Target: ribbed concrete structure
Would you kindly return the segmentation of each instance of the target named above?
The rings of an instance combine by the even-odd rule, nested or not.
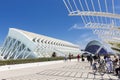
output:
[[[69,55],[70,53],[74,55],[76,55],[80,53],[79,46],[73,44],[69,42],[53,38],[34,33],[21,30],[13,28],[10,28],[9,31],[8,35],[5,40],[1,49],[1,55],[3,58],[4,59],[23,59],[30,58],[47,57],[51,57],[53,53],[56,53],[57,56],[62,56]]]

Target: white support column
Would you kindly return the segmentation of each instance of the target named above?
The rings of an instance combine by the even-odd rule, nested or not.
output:
[[[4,47],[7,42],[8,37],[8,35],[3,43],[1,51],[1,55],[4,50]]]
[[[23,58],[27,59],[27,58],[31,53],[32,52],[27,52],[27,55]]]
[[[3,55],[6,49],[6,44],[7,44],[9,40],[8,39],[10,38],[7,37],[4,42],[2,47],[1,54],[2,55]]]
[[[10,45],[12,41],[12,39],[10,39],[9,42],[7,42],[6,48],[3,54],[3,56],[4,58],[7,54],[9,50],[9,47],[12,45]]]
[[[25,47],[21,52],[20,51],[18,55],[13,58],[16,59],[22,54],[23,54],[24,50],[25,51]]]
[[[22,59],[24,59],[27,51],[27,48],[25,46],[25,50],[24,48]]]
[[[17,52],[17,51],[22,44],[20,41],[20,44],[18,46],[16,46],[15,50],[12,52],[12,54],[10,55],[11,58],[13,56],[13,59],[14,59],[14,57],[16,57],[16,55],[15,54],[17,54],[16,52]],[[16,44],[17,44],[17,43]],[[19,54],[18,54],[19,55]],[[13,55],[14,55],[14,56]]]
[[[17,43],[17,42],[16,38],[15,40],[11,48],[10,47],[10,51],[7,58],[7,59],[11,59],[10,58],[13,52],[15,44]]]

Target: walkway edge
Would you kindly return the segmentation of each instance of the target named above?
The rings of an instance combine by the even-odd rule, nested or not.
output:
[[[29,63],[22,64],[8,65],[0,66],[0,71],[5,71],[19,69],[24,68],[35,67],[47,65],[59,63],[63,62],[63,60],[60,60],[56,61],[51,61],[43,62]]]

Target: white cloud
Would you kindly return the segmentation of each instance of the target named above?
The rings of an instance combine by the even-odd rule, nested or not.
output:
[[[76,39],[76,44],[80,46],[80,49],[85,49],[86,46],[90,41],[94,40],[93,37],[89,37],[89,35],[88,34],[84,34],[81,36],[80,37],[77,41]]]
[[[81,28],[79,24],[74,24],[73,26],[69,28],[69,30],[76,29],[83,29],[82,26]]]
[[[97,35],[92,34],[94,33],[87,32],[85,29],[85,32],[80,34],[80,37],[76,40],[76,44],[80,46],[80,49],[85,49],[85,48],[89,42],[93,40],[97,40],[97,41],[101,42],[101,39],[97,37]],[[74,24],[70,29],[69,27],[69,30],[78,29],[84,29],[84,28],[79,26],[78,24]],[[108,51],[113,51],[107,46],[109,45],[106,46],[104,42],[103,44]]]
[[[86,37],[84,41],[87,42],[89,42],[94,39],[92,37],[88,37],[87,39]]]
[[[89,34],[83,34],[82,33],[81,38],[85,38],[89,36]]]
[[[84,41],[79,40],[75,42],[77,43],[76,44],[80,46],[80,49],[85,49],[86,45],[84,42]]]

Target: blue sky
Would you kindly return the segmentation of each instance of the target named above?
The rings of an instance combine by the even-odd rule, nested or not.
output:
[[[36,33],[41,34],[52,37],[64,40],[80,45],[81,48],[84,48],[89,41],[94,40],[99,40],[96,35],[93,35],[91,30],[87,29],[83,29],[79,30],[75,29],[69,29],[72,27],[78,25],[83,26],[83,22],[82,22],[80,17],[76,16],[71,17],[69,16],[65,6],[63,2],[63,0],[0,0],[0,28],[1,26],[0,33],[0,44],[2,44],[4,40],[7,35],[8,31],[10,27],[15,28],[16,28],[32,32]]]

